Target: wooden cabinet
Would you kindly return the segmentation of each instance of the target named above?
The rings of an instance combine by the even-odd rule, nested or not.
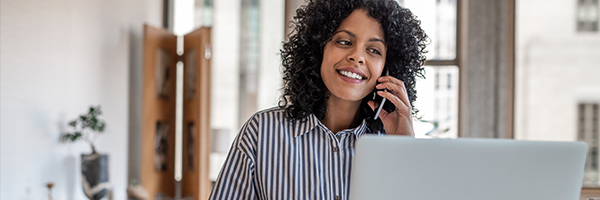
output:
[[[184,36],[184,51],[183,60],[185,68],[184,72],[183,129],[183,169],[182,190],[183,196],[192,196],[196,199],[208,199],[212,186],[209,175],[210,135],[210,73],[210,60],[212,56],[211,45],[211,33],[210,28],[201,28]]]
[[[182,163],[181,197],[191,197],[195,199],[208,199],[212,186],[208,177],[210,146],[210,59],[212,55],[210,41],[211,41],[210,28],[201,28],[184,36],[184,53],[181,57],[177,55],[177,37],[166,30],[144,25],[144,46],[142,126],[140,181],[153,200],[158,194],[168,198],[176,196],[175,168],[176,86],[176,63],[181,60],[184,64],[183,86]]]

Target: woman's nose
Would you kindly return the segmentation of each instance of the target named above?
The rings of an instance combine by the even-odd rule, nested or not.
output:
[[[364,64],[365,62],[364,56],[361,54],[359,50],[356,50],[354,51],[347,56],[349,57],[347,57],[350,62],[358,62],[360,64]]]
[[[365,60],[362,59],[358,60],[359,65],[360,64],[363,64],[365,62],[363,61]],[[357,60],[354,59],[354,57],[349,57],[349,60],[353,62]]]

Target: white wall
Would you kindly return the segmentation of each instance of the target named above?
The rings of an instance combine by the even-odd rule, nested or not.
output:
[[[0,199],[46,199],[45,183],[54,181],[53,198],[63,200],[86,199],[81,189],[80,164],[80,154],[90,152],[89,145],[82,142],[68,144],[59,142],[60,135],[68,121],[85,112],[90,105],[101,105],[104,113],[101,117],[107,121],[107,131],[96,140],[97,149],[110,155],[109,174],[114,190],[114,199],[126,199],[129,125],[131,117],[129,99],[140,99],[130,94],[131,77],[137,77],[129,73],[139,71],[140,67],[142,25],[145,21],[158,27],[161,21],[162,1],[130,0],[126,1],[112,0],[97,1],[87,0],[50,0],[46,1],[20,0],[1,0],[0,5],[0,90]]]

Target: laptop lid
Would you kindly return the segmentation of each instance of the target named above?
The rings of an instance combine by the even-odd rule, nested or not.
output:
[[[379,199],[405,199],[409,200],[422,199],[459,200],[530,200],[534,199],[553,200],[575,200],[579,198],[582,184],[587,145],[582,142],[546,142],[518,141],[502,139],[417,139],[399,136],[374,136],[366,135],[357,140],[350,189],[350,200]]]

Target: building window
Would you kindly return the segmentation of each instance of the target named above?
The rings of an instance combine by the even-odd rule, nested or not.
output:
[[[453,74],[449,73],[447,75],[447,89],[450,90],[452,89],[452,75]]]
[[[577,13],[577,30],[580,32],[598,32],[599,16],[599,5],[598,0],[578,0]]]
[[[580,103],[578,106],[578,132],[579,140],[588,143],[588,155],[585,168],[584,186],[591,187],[596,187],[600,186],[600,176],[598,167],[599,153],[598,151],[599,147],[598,134],[600,134],[598,129],[599,125],[599,107],[600,107],[598,103]]]
[[[439,90],[439,85],[440,81],[439,72],[436,71],[435,76],[435,84],[434,82],[435,86],[435,90]]]
[[[416,88],[418,97],[414,104],[419,120],[414,123],[415,137],[420,138],[458,138],[458,86],[459,74],[460,68],[458,60],[457,41],[458,36],[457,29],[459,20],[458,9],[460,1],[452,0],[397,0],[402,6],[409,9],[421,22],[421,26],[429,37],[430,42],[426,49],[429,53],[426,53],[427,60],[424,65],[425,73],[425,79],[417,78]]]

